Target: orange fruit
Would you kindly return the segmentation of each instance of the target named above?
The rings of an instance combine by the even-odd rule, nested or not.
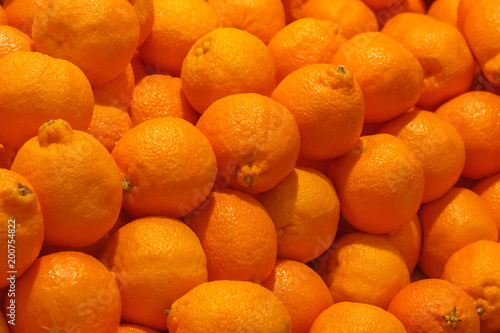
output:
[[[315,319],[326,309],[333,304],[332,296],[326,284],[316,272],[305,264],[296,261],[283,259],[278,259],[272,272],[261,284],[278,296],[287,309],[292,321],[292,333],[307,333]]]
[[[370,32],[356,35],[341,46],[332,59],[332,65],[345,65],[346,69],[352,72],[355,79],[359,84],[363,93],[365,104],[365,122],[381,122],[394,118],[414,106],[418,99],[422,90],[422,80],[423,74],[422,67],[414,56],[400,44],[389,36],[378,32]],[[402,85],[406,89],[401,89]]]
[[[291,259],[302,262],[307,262],[321,255],[333,242],[337,229],[339,219],[340,205],[335,189],[329,179],[318,171],[309,168],[297,167],[288,174],[284,180],[270,190],[260,194],[258,198],[264,206],[272,219],[276,229],[279,258]]]
[[[495,0],[481,0],[476,3],[468,14],[464,24],[464,35],[475,57],[480,65],[485,76],[490,82],[496,83],[500,83],[500,31],[498,28],[498,18],[500,15],[500,4]]]
[[[217,168],[215,156],[210,143],[196,127],[183,119],[172,117],[161,117],[148,120],[136,126],[124,133],[112,152],[112,156],[116,162],[121,172],[124,184],[123,207],[134,216],[163,215],[178,218],[188,213],[204,201],[214,184]]]
[[[147,38],[150,34],[152,30],[155,16],[154,5],[154,0],[127,0],[133,7],[138,19],[139,23],[140,31],[138,43],[137,47],[138,46],[142,45]]]
[[[87,79],[80,69],[67,61],[58,59],[36,52],[24,52],[12,53],[0,59],[0,100],[5,101],[0,104],[0,143],[16,150],[22,146],[27,140],[37,135],[40,126],[49,120],[61,118],[67,121],[74,129],[85,130],[91,121],[93,110],[93,97],[91,87]]]
[[[497,263],[500,258],[500,244],[496,242],[482,240],[470,244],[455,252],[447,261],[443,272],[442,279],[449,281],[458,286],[473,298],[475,307],[481,321],[481,332],[488,333],[498,332],[500,329],[500,320],[498,314],[500,311],[498,289],[500,285],[500,272]]]
[[[105,91],[112,96],[125,107],[126,110],[128,110],[131,104],[133,92],[135,87],[135,79],[133,69],[131,64],[129,63],[124,70],[118,76],[102,85],[94,87]]]
[[[32,185],[38,196],[42,208],[45,230],[44,243],[55,245],[78,247],[90,245],[106,234],[113,225],[120,212],[122,197],[122,184],[119,170],[105,147],[96,139],[84,132],[72,129],[66,121],[59,119],[44,124],[40,127],[38,135],[24,144],[18,152],[12,165],[12,170],[24,176]]]
[[[78,0],[46,0],[36,12],[33,20],[32,33],[35,46],[37,51],[58,58],[67,60],[78,66],[85,74],[93,86],[101,85],[113,79],[123,72],[130,62],[138,43],[140,30],[138,18],[131,4],[125,0],[94,0],[90,1]]]
[[[394,17],[385,24],[381,31],[391,36],[411,52],[420,63],[424,73],[422,93],[415,106],[428,110],[434,110],[442,103],[468,90],[473,78],[474,66],[473,56],[464,37],[455,27],[423,14],[411,13],[402,13]]]
[[[423,232],[423,240],[421,254],[419,260],[419,267],[428,277],[439,278],[442,274],[446,262],[452,254],[465,246],[478,240],[485,240],[498,241],[498,232],[496,224],[487,207],[480,197],[469,189],[461,188],[453,188],[444,195],[435,201],[422,205],[419,214]]]
[[[447,192],[455,184],[462,172],[465,164],[466,156],[464,143],[458,131],[450,124],[444,121],[432,112],[419,110],[405,113],[383,125],[378,132],[391,134],[396,136],[402,140],[415,152],[422,164],[424,172],[425,180],[424,193],[422,203],[433,201]]]
[[[223,332],[232,333],[246,331],[257,333],[291,333],[291,319],[285,307],[276,295],[260,285],[245,281],[214,281],[201,284],[176,301],[170,310],[167,322],[169,333],[190,333]]]
[[[138,325],[132,324],[121,324],[117,332],[118,333],[159,333],[159,331],[155,330],[154,329]]]
[[[132,121],[126,109],[112,96],[100,88],[94,89],[94,110],[91,122],[86,130],[86,132],[90,134],[102,143],[110,153],[113,149],[118,141],[124,133],[133,127]]]
[[[363,136],[350,151],[332,162],[330,170],[330,176],[339,196],[342,215],[356,228],[362,231],[372,233],[384,233],[396,230],[402,227],[412,219],[417,212],[423,198],[425,180],[424,172],[419,159],[409,146],[400,139],[390,134],[377,134],[369,136]]]
[[[469,178],[478,179],[486,177],[500,171],[500,158],[498,158],[500,151],[500,96],[484,91],[471,91],[460,95],[452,99],[444,104],[436,110],[435,114],[456,128],[464,141],[465,147],[466,157],[464,169],[462,175]]]
[[[34,16],[36,12],[46,0],[5,0],[3,6],[8,19],[8,23],[12,26],[23,32],[30,37],[32,37],[32,25]]]
[[[137,83],[133,92],[132,103],[130,110],[130,115],[133,123],[136,125],[146,120],[164,116],[170,116],[182,118],[195,125],[200,115],[189,105],[182,89],[181,79],[177,77],[173,77],[169,75],[154,74],[144,77],[141,81]]]
[[[181,76],[183,89],[189,102],[196,111],[203,113],[212,103],[221,98],[235,93],[258,93],[266,96],[270,96],[275,87],[275,68],[270,52],[264,43],[256,37],[247,32],[233,28],[219,28],[203,36],[192,46],[183,62]]]
[[[372,11],[366,4],[359,0],[338,0],[334,1],[326,0],[310,0],[306,1],[297,1],[292,7],[291,11],[292,15],[295,19],[307,17],[311,17],[323,20],[329,20],[338,24],[346,38],[350,38],[357,34],[364,32],[377,31],[378,27],[377,19]]]
[[[89,255],[78,252],[67,251],[51,254],[38,258],[22,276],[16,280],[16,293],[15,298],[6,297],[4,307],[4,312],[9,313],[10,300],[15,300],[15,325],[10,325],[11,333],[21,333],[28,332],[37,333],[56,332],[60,330],[102,333],[117,332],[120,323],[121,305],[120,293],[115,279],[102,263]]]
[[[449,332],[479,332],[480,325],[478,316],[471,298],[462,290],[450,282],[440,279],[424,279],[412,283],[395,295],[388,308],[388,311],[396,316],[403,324],[407,333],[428,332],[428,333]]]
[[[362,89],[351,72],[346,70],[343,66],[335,66],[328,64],[312,64],[301,68],[289,74],[276,88],[272,93],[271,98],[286,107],[293,114],[298,126],[300,137],[300,156],[310,159],[321,160],[335,158],[349,151],[359,138],[362,129],[365,112],[365,106]]]
[[[0,226],[2,238],[0,242],[0,247],[4,254],[5,259],[2,262],[1,280],[0,287],[2,288],[12,283],[8,279],[12,273],[8,273],[14,271],[18,278],[35,260],[38,256],[42,245],[44,234],[44,227],[42,213],[39,201],[36,192],[30,183],[23,177],[15,172],[2,168],[0,171],[0,215],[2,223]]]
[[[34,51],[34,45],[32,40],[25,34],[19,30],[13,27],[5,25],[0,25],[0,58],[1,58],[10,53],[21,51]]]
[[[500,230],[500,173],[496,173],[477,182],[473,185],[472,190],[479,195],[490,209],[490,212],[495,220],[498,230]]]
[[[7,15],[5,11],[0,4],[0,25],[7,25],[8,23],[8,19]]]
[[[417,265],[420,253],[422,241],[422,227],[417,213],[414,218],[408,223],[399,229],[380,235],[390,241],[397,249],[407,264],[409,272],[412,273]]]
[[[203,0],[154,0],[154,21],[151,33],[138,50],[141,60],[156,73],[167,74],[174,76],[179,76],[181,71],[182,62],[192,45],[200,38],[207,33],[221,26],[220,21],[213,7]]]
[[[166,317],[165,310],[170,308],[173,302],[193,288],[207,280],[207,261],[199,240],[193,232],[183,223],[175,218],[163,217],[148,217],[135,220],[120,228],[110,239],[104,251],[100,256],[100,260],[116,276],[122,299],[122,321],[147,326],[161,331],[166,329]]]
[[[405,261],[394,245],[389,241],[380,236],[358,232],[354,232],[346,235],[337,240],[329,251],[319,261],[317,271],[327,284],[333,297],[334,302],[358,302],[370,304],[386,309],[393,296],[410,283],[410,275]]]
[[[300,143],[299,131],[295,119],[288,109],[268,97],[252,93],[230,95],[214,102],[200,118],[196,126],[209,140],[215,153],[219,174],[219,181],[232,187],[250,193],[259,193],[273,188],[293,170],[299,153]]]
[[[415,271],[418,261],[420,253],[422,240],[422,230],[420,221],[417,214],[413,219],[402,227],[394,231],[379,235],[391,242],[397,249],[406,262],[410,274]],[[356,232],[361,232],[355,228],[342,216],[341,216],[338,227],[336,237],[338,239],[349,233]]]
[[[318,63],[329,63],[342,42],[347,41],[337,24],[333,22],[325,20],[320,20],[313,18],[304,18],[293,22],[277,32],[269,42],[268,47],[274,62],[275,67],[276,83],[281,82],[286,76],[294,71],[307,65]]]
[[[406,333],[403,324],[393,315],[385,310],[373,305],[355,302],[340,302],[331,306],[318,316],[311,328],[310,333],[345,333],[360,332],[383,333]]]
[[[200,239],[204,251],[207,257],[208,281],[219,280],[241,280],[259,283],[269,275],[275,264],[277,249],[277,237],[273,222],[266,210],[257,200],[245,193],[231,189],[223,189],[211,193],[205,202],[185,217],[184,220]]]
[[[461,0],[435,0],[431,5],[428,10],[427,15],[428,15],[438,20],[452,25],[457,27],[457,23],[458,7]]]
[[[243,2],[235,0],[206,0],[216,11],[221,21],[222,27],[226,27],[235,28],[246,31],[257,37],[267,44],[275,34],[285,26],[285,13],[281,0],[256,0],[249,2]]]

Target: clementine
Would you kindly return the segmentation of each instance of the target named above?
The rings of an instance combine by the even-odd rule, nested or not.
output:
[[[361,332],[384,333],[406,333],[403,325],[395,316],[383,309],[373,305],[356,302],[344,302],[334,304],[320,314],[314,322],[309,333],[344,333]]]
[[[291,11],[292,17],[297,18],[311,17],[323,20],[329,20],[337,23],[342,30],[345,37],[350,38],[359,33],[377,31],[378,29],[378,22],[372,10],[363,2],[359,0],[338,0],[334,1],[324,0],[309,0],[307,1],[289,1],[292,5]]]
[[[417,106],[426,110],[434,110],[442,103],[468,90],[473,78],[474,66],[473,56],[464,37],[457,28],[426,15],[415,13],[402,13],[389,20],[380,31],[392,37],[410,51],[420,63],[423,69],[423,90],[416,104]]]
[[[113,149],[112,156],[120,169],[124,186],[123,207],[133,215],[140,216],[160,215],[178,218],[188,213],[202,203],[210,191],[215,181],[217,169],[215,154],[207,138],[193,125],[183,119],[172,117],[161,117],[148,120],[136,126],[124,133]]]
[[[422,225],[423,239],[421,254],[419,260],[419,267],[428,277],[435,278],[441,277],[446,262],[452,254],[467,245],[479,240],[485,240],[498,241],[498,232],[495,221],[491,215],[486,205],[477,194],[468,189],[454,187],[444,195],[435,201],[422,205],[419,212],[419,217]]]
[[[244,30],[259,38],[267,45],[272,37],[285,26],[285,13],[281,0],[254,0],[249,2],[234,0],[206,0],[215,10],[219,16],[222,27],[229,27]]]
[[[468,13],[464,24],[463,31],[465,37],[475,57],[479,63],[486,78],[493,83],[500,83],[500,31],[498,28],[498,19],[500,15],[500,4],[494,0],[480,0],[471,9],[470,13]]]
[[[199,238],[207,259],[208,281],[221,280],[241,280],[259,283],[270,274],[275,264],[277,252],[277,237],[273,222],[266,210],[258,201],[248,194],[232,189],[223,189],[211,193],[206,201],[185,217],[183,219]]]
[[[405,261],[397,249],[390,241],[380,236],[358,232],[353,232],[338,239],[324,257],[319,259],[317,271],[327,284],[333,297],[334,302],[358,302],[370,304],[386,309],[394,295],[410,283],[410,275]]]
[[[268,47],[272,57],[275,66],[276,84],[280,83],[287,75],[296,70],[307,65],[318,63],[330,63],[333,56],[340,46],[346,40],[337,24],[331,21],[312,18],[302,18],[289,24],[277,32],[269,42]]]
[[[202,114],[196,126],[209,140],[215,153],[219,174],[219,183],[250,193],[259,193],[271,189],[287,176],[293,169],[298,157],[300,148],[300,137],[296,121],[290,111],[282,105],[268,97],[254,93],[241,93],[227,96],[216,101]]]
[[[45,123],[40,127],[38,135],[25,143],[18,152],[11,167],[12,170],[22,175],[31,183],[39,198],[42,209],[45,231],[44,240],[46,244],[80,247],[89,245],[97,241],[109,231],[119,215],[122,198],[122,184],[119,170],[105,147],[96,139],[89,134],[73,129],[66,121],[58,119]]]
[[[49,331],[74,331],[103,333],[116,332],[119,328],[121,309],[121,299],[119,289],[114,277],[100,261],[88,255],[78,252],[67,251],[51,254],[38,258],[22,276],[16,280],[16,291],[15,298],[6,297],[5,302],[5,312],[9,311],[8,307],[14,299],[16,305],[15,316],[15,325],[10,325],[11,333],[45,333]]]
[[[174,303],[169,311],[167,322],[169,333],[193,333],[222,332],[233,333],[245,331],[256,333],[291,333],[291,318],[283,304],[276,295],[267,289],[257,284],[245,281],[215,281],[202,284],[194,288]]]
[[[420,206],[424,192],[425,178],[423,169],[420,161],[415,153],[404,141],[390,134],[378,134],[369,136],[363,136],[350,151],[332,162],[330,170],[330,176],[339,196],[342,214],[354,227],[365,232],[381,234],[399,229],[409,222],[417,212]]]
[[[317,273],[305,264],[292,260],[278,259],[272,272],[261,284],[278,296],[286,308],[292,320],[292,333],[307,333],[315,319],[326,309],[334,304],[331,293],[325,283]]]
[[[34,189],[27,179],[15,172],[5,169],[0,169],[0,215],[1,219],[0,232],[2,236],[0,243],[0,248],[4,255],[4,260],[2,260],[2,267],[0,289],[12,283],[15,285],[15,281],[8,280],[12,271],[16,271],[16,277],[21,276],[36,259],[41,249],[44,236],[44,226],[42,213],[38,197]]]
[[[359,84],[363,93],[365,104],[365,122],[382,122],[393,118],[413,107],[419,98],[422,91],[423,79],[423,72],[422,67],[416,58],[398,42],[388,35],[377,32],[360,33],[342,44],[332,59],[332,65],[345,65],[346,69],[352,72],[355,79]]]
[[[458,7],[461,0],[435,0],[431,5],[428,10],[427,14],[432,17],[441,21],[452,25],[457,27],[457,23]]]
[[[85,130],[91,121],[93,110],[93,96],[91,87],[86,77],[78,67],[67,61],[58,59],[36,52],[21,51],[9,54],[0,59],[0,101],[0,143],[7,147],[17,150],[27,141],[36,135],[40,126],[51,119],[64,119],[76,130]]]
[[[358,140],[361,132],[365,115],[365,104],[362,89],[352,73],[341,66],[335,66],[328,64],[312,64],[301,68],[291,73],[285,77],[272,93],[271,98],[286,107],[293,115],[297,123],[300,136],[300,150],[299,155],[306,158],[319,160],[330,159],[340,156],[350,150]]]
[[[5,0],[3,7],[7,16],[9,25],[10,25],[23,32],[29,37],[32,38],[32,29],[33,19],[36,12],[41,6],[45,0]]]
[[[140,29],[138,18],[131,4],[126,0],[46,0],[35,13],[32,28],[33,39],[37,51],[58,58],[67,60],[78,66],[85,74],[92,85],[101,85],[117,77],[128,65],[138,44]]]
[[[133,123],[136,125],[146,120],[164,116],[170,116],[182,118],[195,125],[200,115],[189,105],[182,89],[181,79],[177,77],[173,77],[169,75],[154,74],[143,78],[140,82],[137,83],[134,89],[132,99],[132,104],[130,110],[130,115]]]
[[[154,18],[152,30],[146,40],[138,49],[140,58],[150,69],[153,73],[164,74],[169,74],[173,76],[179,76],[181,71],[182,63],[192,45],[201,37],[211,31],[222,26],[217,14],[213,7],[203,0],[154,0]]]
[[[275,226],[277,234],[278,257],[296,260],[302,262],[307,262],[319,256],[330,247],[334,240],[339,219],[340,205],[335,189],[329,179],[318,171],[301,167],[297,167],[288,174],[284,180],[270,190],[260,194],[259,199],[268,212]]]
[[[447,261],[441,278],[451,282],[462,289],[473,298],[475,307],[481,321],[481,333],[491,333],[500,331],[500,320],[498,314],[500,311],[499,302],[500,272],[497,263],[500,258],[500,244],[496,242],[491,241],[482,240],[470,244],[455,252]]]
[[[199,240],[193,232],[183,223],[177,219],[165,217],[147,217],[135,220],[118,229],[111,237],[104,251],[100,256],[100,260],[116,277],[122,300],[122,320],[127,322],[146,326],[160,330],[165,330],[167,316],[164,311],[170,308],[173,302],[193,288],[207,280],[207,261]]]
[[[195,110],[202,114],[215,101],[229,95],[240,93],[255,93],[270,96],[275,87],[275,67],[269,50],[263,42],[248,32],[233,28],[220,28],[212,31],[197,40],[191,48],[183,61],[181,74],[182,86],[188,101]]]
[[[471,91],[460,95],[450,100],[438,108],[435,113],[439,117],[452,125],[456,128],[463,140],[465,147],[466,159],[462,175],[469,178],[476,179],[480,179],[488,176],[500,171],[500,158],[498,158],[500,151],[500,96],[494,94],[486,91]]]
[[[388,308],[388,311],[397,317],[403,324],[407,333],[427,332],[431,333],[448,332],[480,332],[480,326],[479,317],[477,313],[471,297],[458,287],[448,281],[440,279],[424,279],[412,283],[395,295]]]

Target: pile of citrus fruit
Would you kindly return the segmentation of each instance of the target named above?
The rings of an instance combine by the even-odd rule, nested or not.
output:
[[[500,326],[500,1],[494,0],[0,0],[0,300],[0,333],[239,333],[401,333],[442,332],[499,333]]]

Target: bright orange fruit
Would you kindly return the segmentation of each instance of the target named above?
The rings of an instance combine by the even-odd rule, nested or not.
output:
[[[296,121],[290,111],[282,105],[268,97],[254,93],[241,93],[227,96],[216,101],[202,114],[196,126],[208,139],[212,146],[216,156],[219,175],[218,183],[223,186],[228,185],[236,189],[250,193],[259,193],[273,188],[293,170],[299,154],[300,144],[300,136]]]
[[[335,66],[328,64],[311,64],[296,70],[285,77],[272,93],[271,98],[286,107],[293,114],[298,126],[300,137],[300,156],[310,159],[319,160],[331,159],[346,153],[358,140],[362,129],[365,112],[365,106],[362,89],[351,72],[347,70],[342,66]]]
[[[276,295],[267,289],[257,284],[245,281],[214,281],[201,284],[176,301],[170,310],[167,322],[169,333],[239,332],[244,330],[256,333],[291,333],[291,318],[283,304]]]
[[[425,179],[424,172],[420,160],[410,147],[400,139],[392,135],[383,133],[369,136],[362,136],[353,148],[348,152],[332,162],[330,170],[330,176],[339,196],[342,213],[350,224],[362,231],[379,234],[396,230],[404,226],[415,216],[421,203],[424,191]]]
[[[241,93],[257,93],[266,96],[270,96],[275,87],[275,67],[269,49],[260,39],[245,31],[233,28],[219,28],[208,33],[196,41],[183,61],[181,75],[183,91],[192,107],[201,114],[214,102],[229,95]]]
[[[258,201],[248,194],[232,189],[222,189],[211,193],[206,201],[185,217],[184,220],[199,238],[207,257],[208,281],[221,280],[239,280],[259,283],[269,275],[275,265],[277,250],[277,237],[273,222],[266,210]]]
[[[22,175],[31,183],[39,198],[42,209],[45,230],[44,242],[48,244],[75,247],[87,246],[97,241],[109,231],[115,222],[120,212],[122,199],[122,185],[120,172],[106,148],[96,139],[83,131],[73,130],[66,121],[59,119],[45,123],[40,127],[38,135],[25,143],[18,152],[11,167],[12,170]]]

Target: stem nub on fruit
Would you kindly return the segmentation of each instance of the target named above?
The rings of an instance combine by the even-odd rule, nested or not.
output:
[[[446,326],[452,326],[455,331],[458,324],[456,323],[462,320],[456,315],[456,307],[453,307],[453,308],[450,315],[443,315],[442,318],[444,318],[446,321]]]
[[[244,180],[245,180],[246,183],[251,184],[253,183],[253,177],[251,176],[245,176]]]
[[[122,183],[123,193],[126,193],[131,191],[132,189],[132,184],[127,180],[128,179],[122,178]]]
[[[24,185],[20,183],[18,183],[18,191],[21,196],[24,196],[28,194],[32,194],[34,192],[31,189]]]

